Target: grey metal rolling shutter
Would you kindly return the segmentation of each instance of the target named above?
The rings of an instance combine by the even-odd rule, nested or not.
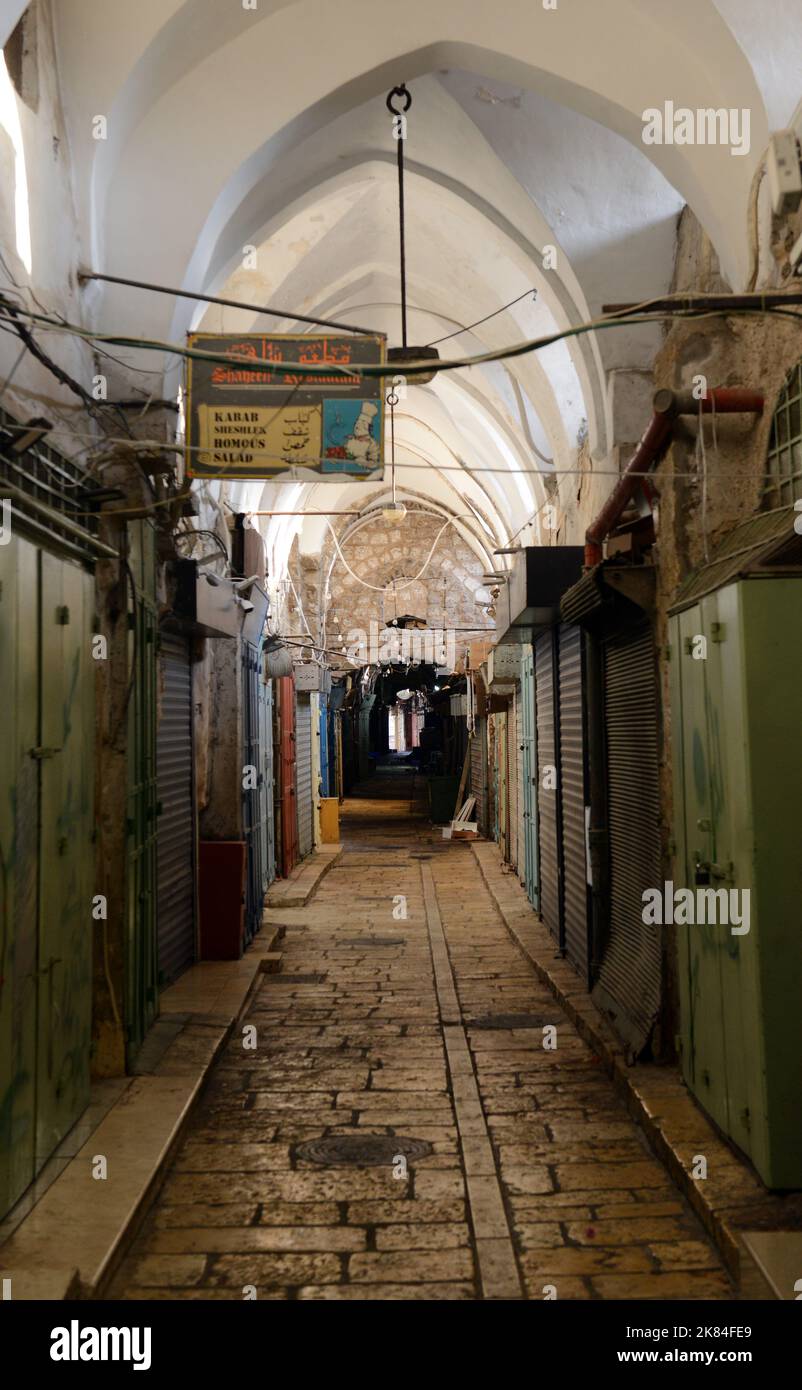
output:
[[[559,798],[558,790],[554,788],[557,759],[557,748],[555,722],[553,632],[549,630],[536,638],[535,645],[537,764],[539,815],[540,908],[544,923],[561,944],[561,896],[558,816]]]
[[[559,719],[562,847],[563,851],[563,906],[566,955],[585,981],[589,985],[589,929],[585,818],[586,793],[583,694],[582,631],[576,626],[562,625],[559,630]]]
[[[515,744],[514,751],[516,762],[517,800],[517,829],[516,858],[517,876],[521,882],[525,884],[526,876],[525,820],[524,813],[527,805],[525,784],[523,747],[524,741],[524,717],[523,712],[524,688],[523,681],[516,700],[515,735]]]
[[[662,941],[659,927],[646,925],[642,919],[644,890],[661,886],[660,815],[658,760],[658,700],[654,642],[650,624],[646,623],[608,640],[604,648],[605,715],[608,773],[608,811],[610,854],[610,935],[593,996],[636,1056],[643,1050],[660,1009]]]
[[[263,787],[263,821],[266,828],[266,886],[272,883],[276,876],[274,805],[275,781],[273,737],[273,680],[261,684],[259,705],[260,725],[260,742],[263,761],[264,776]]]
[[[313,845],[312,776],[311,765],[311,738],[312,734],[311,705],[309,694],[299,693],[297,697],[296,726],[296,787],[299,851],[300,858],[311,853]]]
[[[264,752],[260,710],[260,702],[264,688],[261,682],[260,663],[257,647],[248,642],[242,642],[242,661],[243,698],[242,709],[243,766],[256,769],[256,782],[242,789],[242,811],[243,833],[247,848],[245,936],[248,943],[260,928],[267,883],[267,837]]]
[[[487,835],[487,721],[485,716],[476,718],[474,734],[470,741],[470,792],[476,799],[475,815],[481,835]]]
[[[168,632],[161,632],[160,661],[162,680],[161,714],[157,736],[157,770],[158,798],[161,804],[157,835],[158,951],[160,981],[164,986],[170,983],[195,961],[195,847],[191,662],[189,638]]]

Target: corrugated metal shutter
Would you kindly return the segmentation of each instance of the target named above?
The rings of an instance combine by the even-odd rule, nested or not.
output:
[[[296,758],[297,817],[299,854],[302,858],[311,852],[313,845],[313,831],[311,742],[312,732],[311,705],[309,694],[299,693],[297,697],[295,754]]]
[[[523,686],[516,696],[515,707],[515,735],[516,784],[517,790],[516,813],[516,865],[518,877],[522,883],[526,883],[526,852],[524,811],[526,803],[526,796],[524,780],[523,752],[524,734],[523,706],[524,692]]]
[[[559,628],[559,717],[561,811],[563,862],[563,906],[566,955],[589,985],[589,926],[585,820],[586,790],[583,687],[582,632],[577,626],[564,625]]]
[[[555,726],[554,671],[554,635],[550,629],[536,638],[535,645],[537,767],[539,815],[540,908],[544,923],[561,945],[561,890],[558,827],[559,789],[556,785],[557,743]]]
[[[476,799],[475,814],[479,831],[483,835],[487,836],[487,717],[478,717],[475,722],[474,734],[470,741],[470,792]]]
[[[661,987],[661,929],[643,923],[643,891],[661,885],[659,773],[658,768],[658,703],[654,640],[648,622],[607,641],[604,651],[605,717],[608,775],[608,809],[610,856],[610,935],[593,997],[637,1056],[646,1044],[659,1011]]]
[[[161,804],[157,837],[157,891],[158,955],[160,984],[168,985],[195,961],[195,842],[193,776],[192,681],[189,639],[177,634],[161,632],[160,661],[162,683],[161,712],[157,737],[158,798]]]
[[[242,812],[243,834],[247,848],[245,936],[248,943],[260,928],[266,889],[268,885],[268,821],[267,770],[265,764],[265,687],[261,678],[261,666],[257,648],[249,642],[243,642],[241,651],[243,688],[242,705],[243,766],[255,768],[255,784],[252,777],[242,793]]]

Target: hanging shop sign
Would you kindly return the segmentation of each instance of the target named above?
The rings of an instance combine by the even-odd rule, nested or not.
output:
[[[187,336],[189,348],[233,360],[229,362],[187,358],[186,393],[187,474],[191,477],[236,478],[269,478],[314,476],[317,480],[380,479],[383,466],[383,378],[360,376],[359,366],[381,364],[385,359],[385,339],[375,335],[213,335],[194,333]],[[254,360],[251,368],[242,359]]]

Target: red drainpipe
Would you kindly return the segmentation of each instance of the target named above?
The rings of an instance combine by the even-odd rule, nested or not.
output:
[[[676,415],[698,413],[700,406],[702,413],[761,413],[764,405],[763,393],[745,388],[720,387],[709,390],[703,399],[696,399],[691,391],[658,390],[653,401],[653,415],[635,451],[610,495],[596,518],[587,529],[585,537],[585,567],[589,568],[603,560],[603,543],[613,529],[628,503],[640,487],[649,487],[645,476],[669,445]]]

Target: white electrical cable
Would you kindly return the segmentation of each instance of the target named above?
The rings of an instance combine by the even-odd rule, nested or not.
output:
[[[338,555],[349,575],[365,587],[376,592],[385,592],[387,585],[376,586],[363,579],[352,570],[345,558],[340,547],[335,530],[329,520],[325,518],[327,526],[331,532]],[[417,582],[424,573],[430,562],[440,538],[448,526],[456,524],[454,519],[448,517],[436,535],[426,559],[422,567],[414,577],[399,584],[398,588],[403,589]]]

